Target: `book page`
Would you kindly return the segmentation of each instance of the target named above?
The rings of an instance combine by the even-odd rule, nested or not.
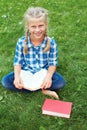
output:
[[[24,88],[32,91],[37,90],[41,88],[41,85],[47,73],[47,70],[43,69],[41,69],[41,70],[37,72],[34,74],[33,74],[29,71],[21,70],[21,72],[20,76],[23,82],[24,86]]]

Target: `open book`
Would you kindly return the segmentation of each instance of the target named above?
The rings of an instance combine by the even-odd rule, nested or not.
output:
[[[46,99],[43,104],[42,109],[42,114],[50,115],[53,116],[57,116],[61,117],[70,118],[70,116],[72,108],[72,102],[67,102],[59,100],[47,99]]]
[[[41,69],[41,70],[37,72],[34,74],[33,74],[29,71],[21,70],[20,76],[23,82],[24,88],[29,90],[34,91],[42,88],[41,87],[41,86],[45,77],[47,73],[47,70],[45,69]]]

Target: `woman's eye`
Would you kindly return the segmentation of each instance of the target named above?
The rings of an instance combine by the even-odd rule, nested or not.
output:
[[[43,27],[43,25],[39,25],[39,27]]]
[[[35,27],[36,26],[32,26],[30,27],[34,29]]]

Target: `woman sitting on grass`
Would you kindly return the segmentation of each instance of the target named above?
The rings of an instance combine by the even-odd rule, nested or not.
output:
[[[46,9],[39,7],[30,7],[26,12],[24,16],[25,22],[25,36],[21,37],[18,41],[16,46],[16,50],[14,60],[14,72],[12,72],[6,75],[2,78],[2,85],[6,88],[10,89],[11,90],[27,92],[31,92],[31,89],[26,88],[24,85],[24,84],[21,72],[22,70],[34,74],[42,70],[46,70],[46,73],[40,86],[33,91],[41,90],[44,94],[51,96],[52,96],[57,99],[58,99],[58,94],[54,91],[57,90],[58,90],[64,87],[65,83],[65,81],[63,77],[58,73],[56,71],[58,59],[58,50],[57,45],[54,39],[49,37],[47,34],[48,18],[48,12]],[[34,84],[37,86],[37,83]],[[39,78],[38,80],[40,80]]]

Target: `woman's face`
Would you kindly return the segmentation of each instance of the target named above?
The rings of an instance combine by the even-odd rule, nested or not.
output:
[[[32,40],[38,40],[43,39],[47,29],[47,25],[46,21],[42,18],[31,18],[29,22],[28,29],[29,27],[30,37],[34,39]]]

